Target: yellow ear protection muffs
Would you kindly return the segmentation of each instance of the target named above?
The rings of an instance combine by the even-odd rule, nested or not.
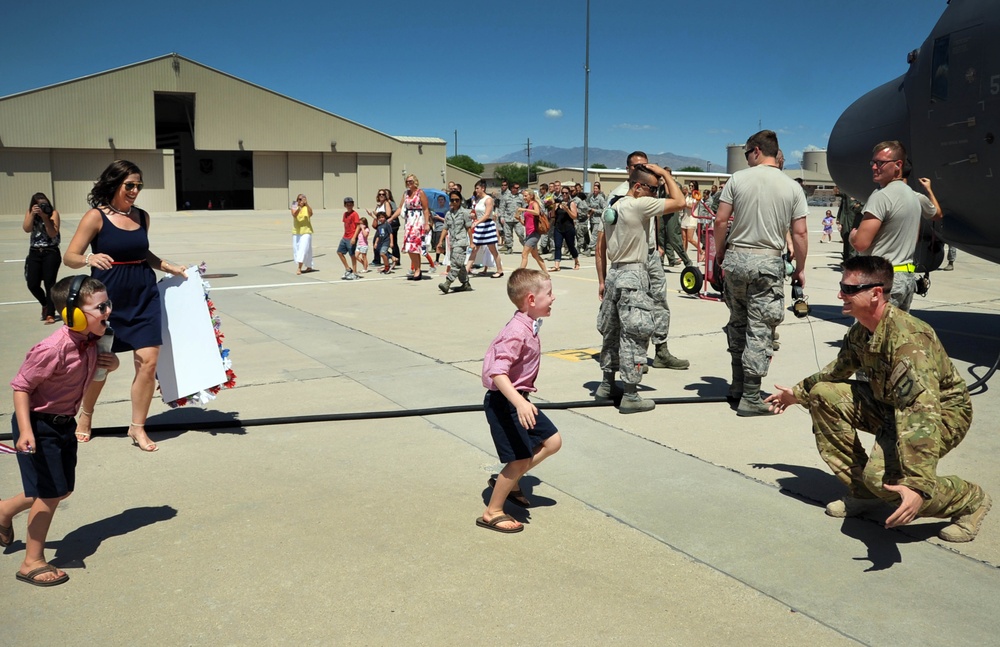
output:
[[[88,325],[86,315],[78,305],[81,287],[84,281],[87,277],[84,275],[77,275],[73,280],[70,286],[67,296],[66,305],[61,312],[64,323],[72,330],[78,332],[85,331]]]

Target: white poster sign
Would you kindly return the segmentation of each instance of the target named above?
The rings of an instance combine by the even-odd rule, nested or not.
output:
[[[200,275],[195,265],[188,268],[189,278],[180,275],[163,277],[157,284],[161,299],[163,344],[161,348],[157,368],[157,375],[164,402],[168,403],[224,383],[227,379]]]

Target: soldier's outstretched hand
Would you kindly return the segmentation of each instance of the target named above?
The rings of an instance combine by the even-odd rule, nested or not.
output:
[[[792,388],[775,384],[776,391],[763,400],[769,405],[769,410],[777,414],[783,413],[786,408],[798,403],[797,399],[793,393]]]

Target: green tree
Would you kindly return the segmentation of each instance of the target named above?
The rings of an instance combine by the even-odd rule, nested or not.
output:
[[[559,168],[559,165],[545,160],[538,160],[532,164],[532,172],[535,173],[538,171],[539,167],[550,169]]]
[[[595,163],[589,165],[591,169],[605,169],[609,168],[605,165],[600,163]]]
[[[481,175],[485,167],[467,155],[457,155],[447,158],[447,163],[466,170],[475,175]]]
[[[494,177],[498,180],[505,180],[511,184],[517,183],[522,185],[527,186],[528,182],[528,168],[522,164],[510,163],[497,166],[494,171]],[[533,173],[536,172],[535,165],[533,164]]]
[[[687,166],[678,170],[684,172],[704,172],[704,168],[697,166]]]

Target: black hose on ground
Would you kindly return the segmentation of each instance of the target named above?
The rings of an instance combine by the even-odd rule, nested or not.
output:
[[[337,413],[252,419],[243,420],[236,418],[223,420],[145,425],[147,433],[179,431],[206,431],[279,425],[367,420],[431,416],[458,413],[475,413],[483,411],[483,404],[423,408],[362,412]],[[534,402],[535,406],[541,410],[563,410],[614,406],[614,400],[586,400],[565,402]],[[726,402],[725,396],[715,396],[701,397],[650,398],[658,405],[707,403],[705,402]],[[125,435],[129,426],[93,428],[91,437],[102,436]],[[11,440],[11,433],[0,434],[1,440]]]

